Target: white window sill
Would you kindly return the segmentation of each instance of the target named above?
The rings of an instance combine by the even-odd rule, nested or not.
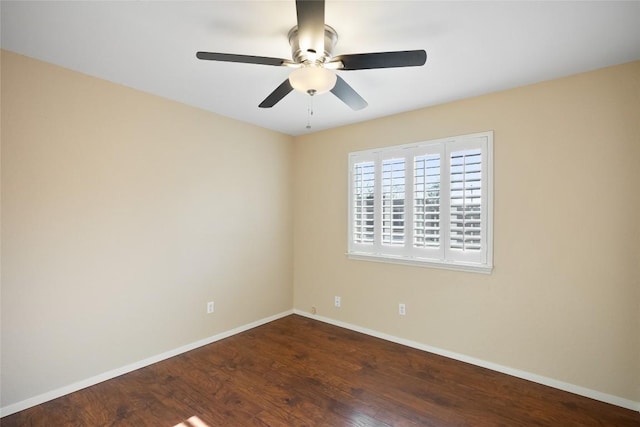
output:
[[[442,262],[417,258],[410,258],[399,256],[372,254],[351,252],[346,254],[349,259],[364,261],[387,263],[410,265],[420,267],[435,268],[476,273],[491,274],[493,266],[489,265],[455,262]]]

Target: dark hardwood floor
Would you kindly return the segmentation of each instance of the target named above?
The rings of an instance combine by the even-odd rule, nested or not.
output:
[[[140,426],[180,427],[229,426],[563,426],[640,426],[640,413],[607,404],[478,367],[420,351],[302,317],[292,315],[198,349],[1,419],[1,427],[22,426]]]

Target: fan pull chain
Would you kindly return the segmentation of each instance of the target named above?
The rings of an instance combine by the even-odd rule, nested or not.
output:
[[[306,129],[311,129],[311,119],[314,113],[313,108],[313,97],[315,94],[315,90],[309,90],[308,92],[309,96],[308,113],[308,118],[307,122]]]

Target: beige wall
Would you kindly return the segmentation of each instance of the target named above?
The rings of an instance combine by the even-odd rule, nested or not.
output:
[[[294,307],[309,312],[314,305],[319,315],[476,358],[638,402],[640,398],[640,169],[640,62],[628,64],[296,138],[294,177]],[[483,131],[494,130],[495,185],[494,190],[494,273],[488,275],[359,261],[347,259],[347,152]],[[407,315],[401,318],[397,313],[397,303],[407,303]],[[342,309],[333,308],[333,295],[342,296]]]
[[[292,308],[292,213],[291,192],[292,138],[4,51],[2,55],[2,407],[11,404],[287,310]],[[205,313],[207,300],[216,301],[216,313],[210,316]]]

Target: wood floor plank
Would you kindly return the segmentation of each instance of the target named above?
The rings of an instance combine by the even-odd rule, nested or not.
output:
[[[291,315],[270,323],[1,419],[2,427],[25,426],[206,426],[350,426],[397,427],[436,426],[640,426],[640,413],[600,402],[454,360],[421,351],[299,316]]]

